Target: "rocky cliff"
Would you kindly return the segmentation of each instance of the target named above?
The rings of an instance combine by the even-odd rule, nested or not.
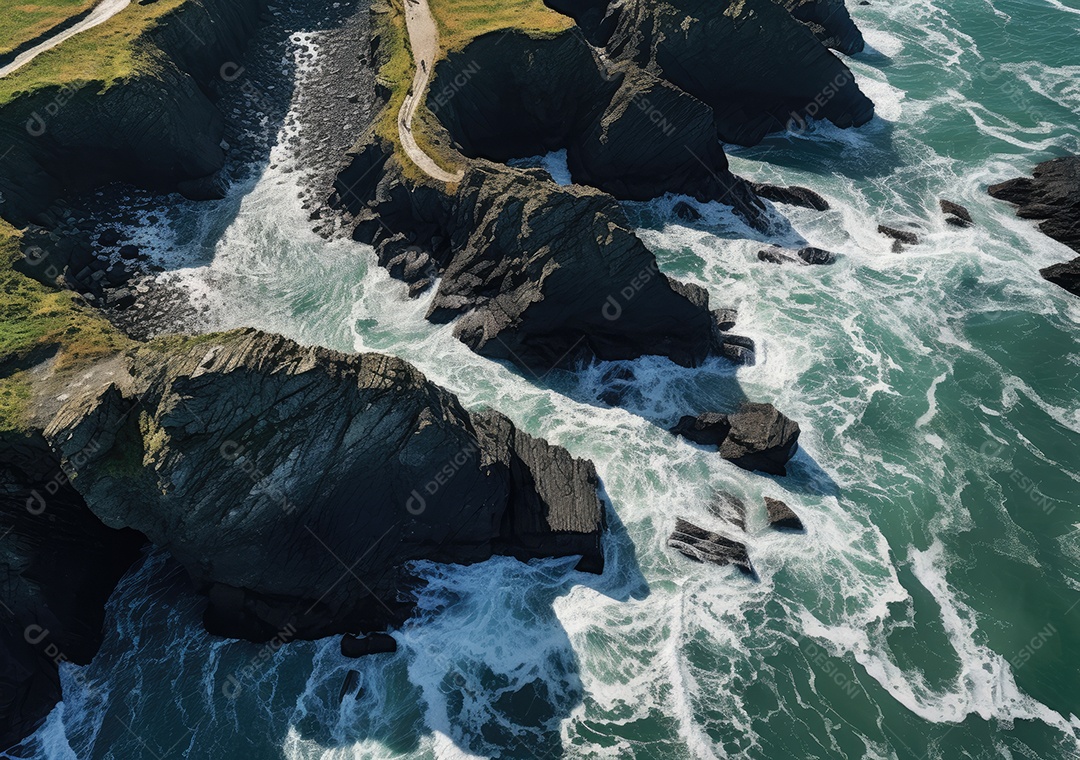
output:
[[[0,631],[0,747],[7,748],[34,730],[61,697],[58,666],[64,661],[87,665],[99,648],[105,603],[117,581],[138,555],[143,539],[135,531],[107,529],[88,509],[69,481],[71,469],[65,470],[40,435],[19,436],[9,435],[0,440],[0,513],[4,521],[0,533],[0,609],[5,615]],[[76,464],[81,464],[81,454],[73,454]]]
[[[156,341],[126,356],[105,383],[70,398],[44,432],[63,463],[82,456],[77,486],[90,510],[112,529],[132,528],[175,556],[210,599],[205,621],[211,633],[257,640],[270,638],[287,625],[302,639],[386,627],[409,613],[398,599],[406,562],[419,558],[467,564],[502,553],[520,557],[583,555],[583,566],[598,571],[602,566],[601,535],[605,521],[592,465],[517,430],[505,417],[493,412],[470,414],[454,398],[400,359],[374,354],[349,356],[248,329],[217,336]]]
[[[714,111],[717,131],[723,141],[744,145],[755,145],[768,132],[782,130],[809,117],[829,120],[841,128],[865,124],[873,115],[873,103],[861,93],[849,69],[825,48],[823,41],[849,53],[861,49],[861,38],[840,0],[723,0],[666,0],[662,2],[635,0],[609,4],[600,14],[597,3],[573,4],[559,0],[560,9],[576,17],[593,43],[602,44],[608,56],[617,61],[629,61],[709,105]]]

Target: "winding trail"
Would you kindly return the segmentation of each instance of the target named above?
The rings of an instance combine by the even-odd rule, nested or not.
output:
[[[85,19],[64,30],[46,38],[41,42],[18,56],[9,64],[0,68],[0,78],[9,75],[31,61],[40,54],[49,50],[80,33],[103,23],[111,18],[128,6],[132,0],[102,0]]]
[[[450,173],[438,166],[435,161],[418,146],[412,133],[412,124],[415,114],[429,83],[435,59],[439,49],[437,27],[426,0],[404,0],[406,22],[416,70],[411,87],[402,104],[398,118],[399,139],[406,153],[415,165],[431,177],[445,183],[456,183],[463,178],[465,172]]]

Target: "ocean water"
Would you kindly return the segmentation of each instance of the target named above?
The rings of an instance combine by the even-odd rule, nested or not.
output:
[[[842,254],[834,267],[778,267],[755,260],[763,241],[720,206],[703,206],[704,221],[689,228],[671,215],[672,198],[626,207],[667,274],[706,286],[715,304],[739,307],[739,330],[758,341],[759,363],[737,369],[720,361],[692,371],[652,357],[628,363],[638,378],[621,409],[598,401],[607,364],[537,377],[479,357],[423,317],[430,294],[411,301],[362,244],[316,237],[298,200],[300,167],[291,159],[296,130],[284,132],[267,167],[220,204],[178,205],[138,232],[218,327],[253,325],[345,351],[383,351],[405,357],[472,407],[494,406],[524,429],[596,462],[612,522],[603,577],[576,573],[571,559],[522,564],[503,557],[470,567],[421,565],[420,614],[396,633],[399,653],[346,662],[335,641],[295,642],[277,650],[209,637],[199,626],[200,605],[176,564],[156,553],[125,579],[110,603],[105,645],[91,666],[62,668],[65,698],[34,739],[31,755],[44,758],[550,758],[1080,758],[1080,300],[1039,278],[1037,269],[1074,256],[985,194],[986,184],[1029,173],[1034,162],[1080,149],[1080,7],[1075,0],[874,0],[852,10],[872,49],[849,62],[880,116],[858,131],[820,125],[730,153],[734,170],[751,179],[811,186],[830,199],[832,211],[778,208],[782,230],[768,242],[817,245]],[[664,432],[681,414],[731,407],[743,398],[771,402],[802,425],[801,448],[786,479],[745,472]],[[721,490],[750,504],[745,540],[761,581],[684,559],[664,546],[677,516],[738,535],[708,507]],[[778,534],[765,527],[763,496],[783,498],[803,517],[807,534]],[[915,223],[924,243],[897,254],[875,229],[879,223]],[[939,196],[968,205],[977,224],[967,231],[948,227],[936,206]],[[362,693],[339,704],[338,691],[349,668],[359,670]],[[560,176],[558,155],[544,160]]]

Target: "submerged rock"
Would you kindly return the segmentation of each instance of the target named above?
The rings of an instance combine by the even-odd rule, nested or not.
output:
[[[838,254],[815,247],[804,247],[794,251],[794,255],[778,247],[774,246],[767,249],[760,250],[757,255],[759,260],[767,263],[782,264],[827,265],[835,263]]]
[[[744,501],[730,493],[721,491],[716,493],[708,506],[708,510],[716,517],[727,521],[745,531],[746,525],[746,505]]]
[[[769,404],[744,402],[735,414],[705,413],[695,417],[685,416],[670,431],[702,445],[716,445],[722,457],[745,469],[762,471],[786,476],[786,464],[794,454],[800,432],[799,426]]]
[[[893,239],[898,243],[912,245],[919,245],[919,238],[916,233],[884,225],[878,225],[877,232]]]
[[[743,573],[756,579],[756,572],[753,568],[745,544],[699,527],[682,518],[678,518],[674,531],[668,539],[667,546],[675,549],[688,558],[721,566],[730,564],[734,565]]]
[[[772,527],[776,529],[796,531],[803,531],[804,527],[801,521],[794,511],[783,501],[775,499],[769,497],[765,497],[765,502],[768,522]]]
[[[360,675],[358,671],[350,669],[347,673],[340,688],[338,700],[339,704],[343,703],[346,696],[353,695],[355,700],[360,698],[362,691],[359,687]]]

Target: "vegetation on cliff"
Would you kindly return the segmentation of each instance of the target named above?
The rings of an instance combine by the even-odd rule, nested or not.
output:
[[[48,358],[54,359],[51,369],[59,376],[70,376],[89,362],[115,352],[132,343],[97,312],[81,303],[77,295],[69,291],[50,288],[16,270],[14,265],[23,259],[19,232],[0,220],[0,433],[22,429],[26,423],[27,406],[31,396],[30,371],[33,366]]]
[[[44,52],[15,72],[0,79],[0,106],[20,96],[47,87],[78,89],[91,83],[97,83],[106,88],[141,72],[152,72],[161,62],[160,52],[146,37],[167,15],[191,0],[158,0],[146,5],[132,3],[113,18],[65,41],[54,49]],[[51,0],[51,3],[28,6],[35,11],[7,12],[0,24],[0,39],[31,39],[47,30],[46,22],[59,23],[72,13],[65,14],[63,8],[72,8],[73,4],[62,0]]]

